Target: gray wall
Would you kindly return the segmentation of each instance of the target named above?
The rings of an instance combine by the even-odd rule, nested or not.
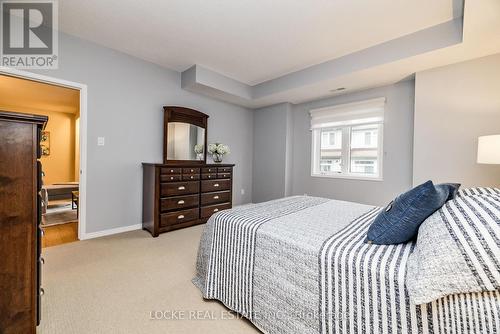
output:
[[[466,186],[500,186],[500,165],[481,165],[476,163],[477,149],[477,137],[483,135],[500,134],[500,54],[422,72],[416,74],[415,132],[414,145],[414,183],[418,184],[428,179],[432,179],[437,182],[459,182]]]
[[[384,205],[400,193],[410,188],[412,183],[412,152],[413,130],[414,90],[414,81],[410,80],[388,86],[311,102],[293,106],[293,177],[292,192],[297,195],[306,194],[376,205]],[[384,140],[383,181],[357,180],[311,177],[311,138],[309,110],[317,108],[369,99],[379,97],[386,97],[386,103],[384,129]]]
[[[289,191],[290,179],[290,157],[291,152],[288,145],[290,136],[291,120],[291,105],[287,103],[280,104],[260,109],[254,111],[254,141],[253,145],[254,149],[253,176],[253,203],[261,202],[286,196]]]
[[[383,205],[400,193],[410,188],[412,184],[413,128],[414,100],[414,80],[409,80],[393,85],[296,105],[282,104],[256,110],[254,122],[253,202],[260,202],[289,195],[300,195],[304,194],[377,205]],[[379,181],[311,177],[311,136],[309,110],[317,108],[369,99],[385,96],[387,101],[385,115],[384,138],[384,181]]]
[[[181,74],[104,47],[61,33],[59,70],[38,71],[49,76],[88,84],[88,108],[87,233],[141,223],[142,179],[141,161],[162,162],[162,105],[180,105],[198,109],[210,115],[208,136],[210,142],[218,141],[230,144],[232,151],[225,161],[235,163],[234,203],[240,204],[252,201],[258,202],[291,194],[306,194],[379,205],[385,204],[397,194],[411,187],[413,179],[417,183],[430,178],[439,181],[459,181],[467,185],[498,185],[500,175],[499,166],[484,166],[475,164],[476,136],[500,132],[500,78],[500,55],[417,74],[417,116],[415,124],[415,174],[413,178],[413,140],[414,81],[406,81],[393,85],[297,105],[283,104],[254,111],[197,95],[181,89]],[[316,108],[373,98],[385,96],[387,100],[384,136],[384,182],[319,178],[310,176],[311,136],[308,110]],[[96,141],[97,136],[106,136],[106,146],[98,147]]]
[[[141,223],[142,183],[142,169],[141,162],[162,162],[162,105],[178,105],[197,109],[209,115],[208,142],[220,141],[229,145],[232,152],[224,161],[237,164],[234,171],[234,204],[251,202],[252,194],[253,115],[250,110],[194,94],[181,89],[181,74],[130,56],[65,34],[60,34],[59,70],[36,71],[39,73],[88,85],[88,112],[87,227],[87,233]],[[97,136],[106,136],[106,145],[101,147],[97,146]],[[241,196],[241,189],[245,189],[245,194]]]

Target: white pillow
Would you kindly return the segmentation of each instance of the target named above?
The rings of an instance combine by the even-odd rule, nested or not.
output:
[[[448,202],[430,217],[420,226],[415,250],[409,257],[406,283],[411,301],[415,304],[427,303],[450,294],[500,290],[500,194],[491,193],[480,195],[468,195],[464,191],[462,195]]]

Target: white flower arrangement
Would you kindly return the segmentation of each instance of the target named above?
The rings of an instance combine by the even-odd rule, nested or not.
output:
[[[208,144],[208,152],[211,154],[216,154],[225,155],[230,153],[230,149],[228,145],[223,144],[219,143]]]
[[[223,156],[230,153],[230,149],[228,145],[223,144],[219,143],[213,143],[208,145],[208,151],[212,156],[213,160],[218,163],[222,162],[222,160]]]
[[[194,152],[197,154],[202,154],[204,151],[204,145],[202,144],[196,144],[194,147]]]

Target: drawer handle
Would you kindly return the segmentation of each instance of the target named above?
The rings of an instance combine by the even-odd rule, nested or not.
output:
[[[190,179],[193,179],[194,177],[195,176],[191,176]]]
[[[43,288],[40,288],[39,293],[40,296],[42,296],[46,293],[45,292]]]
[[[40,259],[40,262],[42,265],[45,264],[45,260],[42,256]]]
[[[173,180],[174,178],[175,177],[170,177],[170,180]]]
[[[184,215],[180,215],[176,218],[180,219],[184,219],[186,217]]]
[[[172,173],[175,171],[172,169],[169,171]]]
[[[185,186],[180,186],[179,185],[178,190],[185,190]]]
[[[211,178],[211,175],[209,175],[208,178]]]
[[[194,172],[194,170],[192,169],[189,171]]]
[[[212,198],[214,199],[219,199],[219,196],[217,195]]]
[[[178,204],[185,204],[185,201],[184,200],[180,200],[179,199]]]
[[[215,186],[213,187],[219,187],[219,184],[217,183],[213,185]]]
[[[216,208],[212,211],[214,212],[218,212],[219,210],[220,209]]]

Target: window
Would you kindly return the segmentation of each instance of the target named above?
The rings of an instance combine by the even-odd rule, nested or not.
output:
[[[314,110],[311,111],[312,146],[312,176],[351,178],[382,179],[382,153],[383,123],[385,98]]]

